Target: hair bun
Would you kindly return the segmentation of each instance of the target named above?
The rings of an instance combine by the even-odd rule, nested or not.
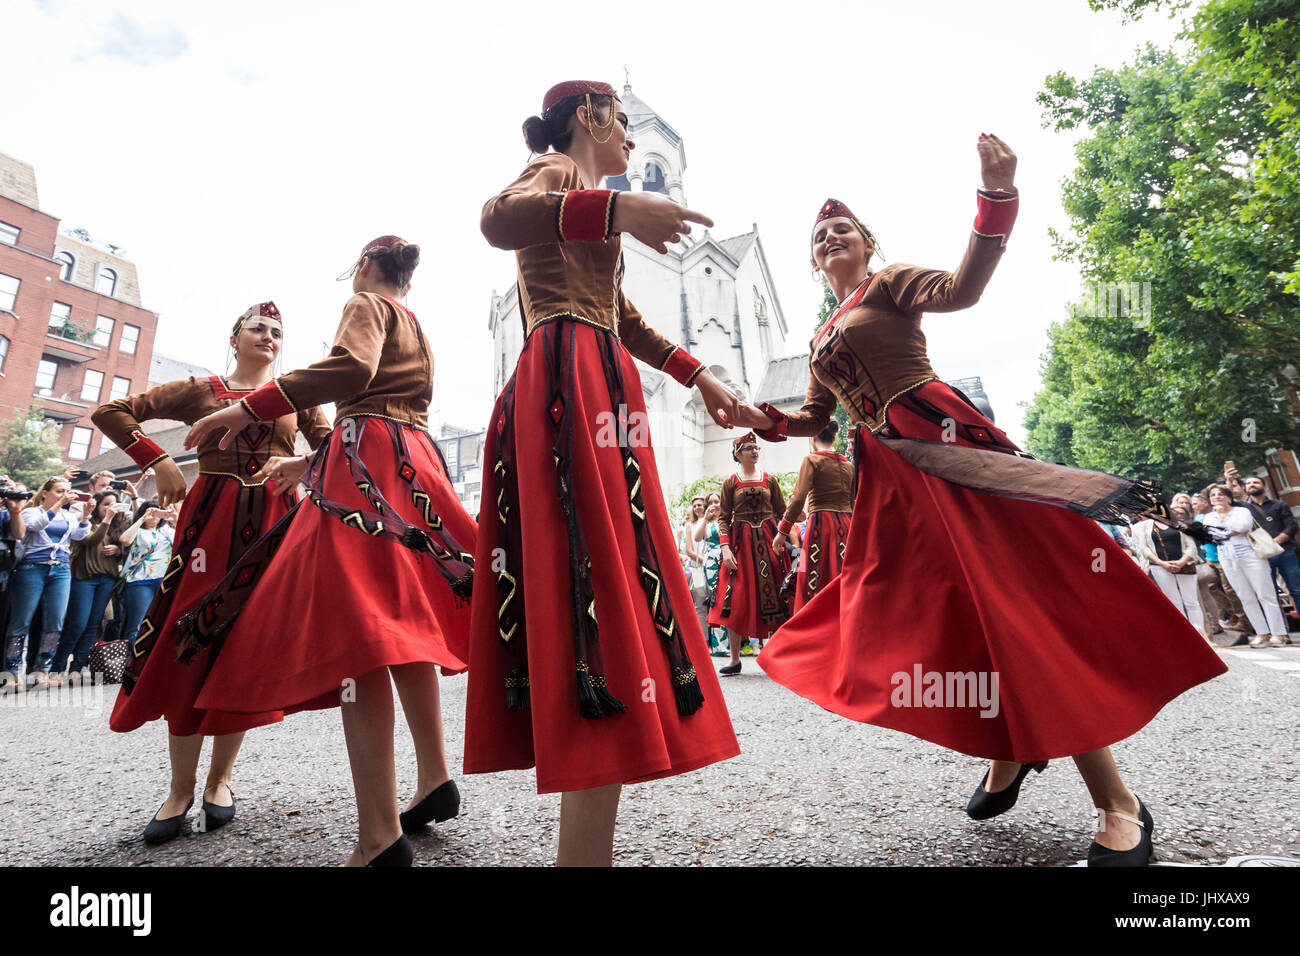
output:
[[[392,253],[405,267],[412,268],[418,264],[420,256],[420,248],[417,244],[396,243],[393,248]]]
[[[523,135],[527,146],[533,153],[540,154],[546,153],[552,144],[548,124],[539,116],[530,116],[522,124]]]

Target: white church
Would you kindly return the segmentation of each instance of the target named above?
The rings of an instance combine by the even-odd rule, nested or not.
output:
[[[626,263],[624,290],[651,326],[684,348],[745,401],[755,405],[765,400],[786,411],[801,406],[808,379],[807,341],[787,342],[789,331],[764,254],[756,224],[750,232],[719,239],[706,232],[689,235],[662,256],[629,235],[621,237]],[[664,374],[638,361],[656,458],[665,495],[673,496],[682,485],[705,475],[722,477],[734,471],[730,444],[738,432],[717,427],[705,409],[696,389],[687,390]],[[636,147],[626,176],[607,180],[606,188],[660,192],[687,205],[683,179],[687,161],[681,136],[627,85],[620,97]],[[489,325],[494,345],[494,397],[512,375],[523,345],[516,288],[512,283],[503,295],[492,294]],[[809,446],[803,438],[780,443],[762,443],[759,467],[768,472],[796,472]]]

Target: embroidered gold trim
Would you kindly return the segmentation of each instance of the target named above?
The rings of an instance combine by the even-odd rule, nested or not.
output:
[[[871,434],[877,434],[888,425],[886,418],[890,406],[900,397],[930,382],[938,380],[938,376],[929,376],[897,392],[886,401],[873,420],[858,424],[866,424]]]

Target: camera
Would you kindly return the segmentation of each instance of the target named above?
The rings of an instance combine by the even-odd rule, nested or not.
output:
[[[24,501],[29,499],[33,496],[31,492],[23,491],[11,489],[0,490],[0,500],[11,501]]]
[[[109,484],[109,488],[119,491],[125,490],[127,486],[126,480],[112,480]]]

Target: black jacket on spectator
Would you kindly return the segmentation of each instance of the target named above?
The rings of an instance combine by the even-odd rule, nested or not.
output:
[[[1288,541],[1282,545],[1286,550],[1297,550],[1297,536],[1298,528],[1296,520],[1289,506],[1280,499],[1266,499],[1262,506],[1247,498],[1245,503],[1260,526],[1271,536],[1275,538],[1278,534],[1285,533],[1290,536]]]

